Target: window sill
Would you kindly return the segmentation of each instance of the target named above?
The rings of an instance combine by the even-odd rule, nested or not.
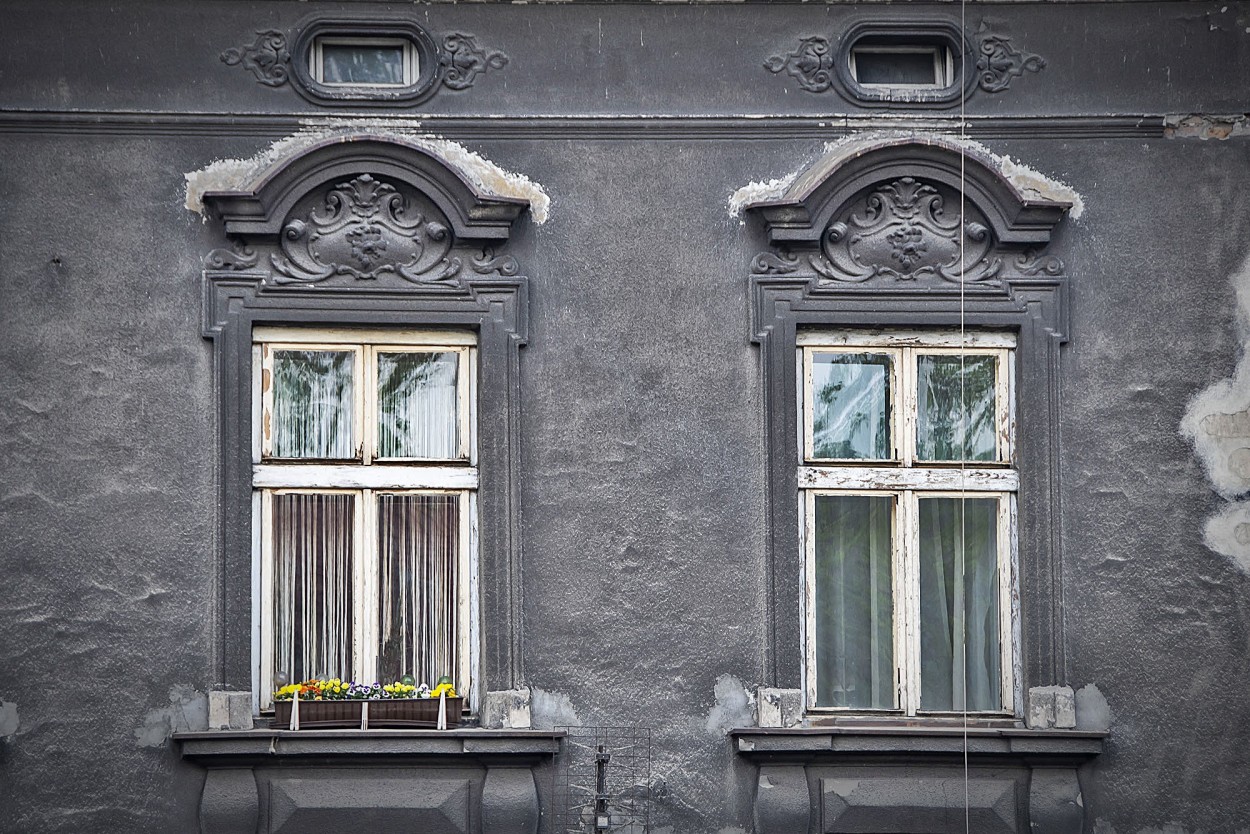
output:
[[[280,765],[301,757],[412,759],[461,759],[468,763],[476,759],[514,758],[516,765],[535,763],[558,752],[562,731],[521,730],[488,730],[468,728],[451,730],[360,730],[356,729],[304,730],[265,729],[180,733],[174,734],[183,758],[207,766],[219,764],[235,767],[242,765]]]
[[[839,760],[861,762],[867,757],[964,757],[965,730],[961,724],[892,724],[879,721],[872,723],[796,728],[745,728],[730,731],[739,753],[753,759],[802,763],[835,763]],[[970,759],[985,763],[997,759],[1025,760],[1030,764],[1065,764],[1076,766],[1098,755],[1102,750],[1106,732],[971,725],[966,729],[967,751]]]

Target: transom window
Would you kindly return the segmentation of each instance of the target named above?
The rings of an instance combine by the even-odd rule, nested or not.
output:
[[[851,332],[799,334],[802,457],[798,472],[805,544],[806,702],[815,710],[889,710],[907,714],[958,712],[999,713],[1013,710],[1015,650],[1015,497],[1019,481],[1013,465],[1013,335],[992,333]]]
[[[260,668],[262,705],[278,681],[324,676],[361,680],[394,680],[406,674],[428,683],[450,674],[460,689],[469,688],[475,501],[477,483],[474,406],[476,351],[474,335],[460,332],[309,330],[258,327],[253,330],[255,370],[253,480],[259,568]]]
[[[319,36],[314,39],[309,55],[310,73],[315,82],[330,86],[381,87],[404,87],[414,84],[419,75],[419,61],[415,44],[406,38],[370,38]]]

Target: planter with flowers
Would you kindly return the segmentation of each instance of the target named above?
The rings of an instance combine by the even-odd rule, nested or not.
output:
[[[346,682],[339,679],[311,679],[302,683],[285,685],[274,693],[275,727],[290,729],[371,728],[453,728],[459,725],[464,699],[458,696],[450,680],[444,676],[433,690],[423,684],[419,688],[407,678],[390,684]]]

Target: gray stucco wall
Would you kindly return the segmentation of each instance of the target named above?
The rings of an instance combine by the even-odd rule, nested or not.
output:
[[[886,125],[882,113],[854,107],[832,92],[809,94],[762,65],[812,33],[833,36],[850,20],[900,14],[890,5],[439,4],[166,2],[112,4],[15,0],[0,13],[0,494],[4,588],[0,602],[0,700],[16,707],[17,723],[0,741],[0,831],[180,832],[194,830],[202,771],[180,760],[168,733],[204,727],[202,695],[214,682],[215,398],[211,345],[199,336],[201,256],[223,243],[219,228],[184,208],[184,175],[220,159],[250,157],[314,119],[359,117],[358,111],[317,109],[285,86],[270,89],[217,57],[267,27],[289,29],[317,11],[410,15],[433,31],[467,30],[511,59],[463,93],[442,92],[413,110],[369,112],[445,136],[540,184],[554,201],[545,225],[520,224],[508,248],[530,278],[529,341],[521,355],[524,681],[584,724],[646,724],[654,730],[653,771],[667,783],[655,829],[692,834],[749,830],[753,776],[722,731],[750,719],[739,690],[765,684],[766,469],[759,356],[748,335],[747,266],[765,243],[759,220],[729,217],[727,199],[738,186],[800,170],[850,128]],[[1051,248],[1071,274],[1071,328],[1062,363],[1061,460],[1067,684],[1094,684],[1110,705],[1110,741],[1083,778],[1089,830],[1104,834],[1231,832],[1250,827],[1250,577],[1203,542],[1205,520],[1223,506],[1179,426],[1192,397],[1232,373],[1243,346],[1231,280],[1250,251],[1244,180],[1250,176],[1250,142],[1165,136],[1165,116],[1246,111],[1250,9],[1243,3],[969,4],[970,29],[982,20],[1049,62],[1000,94],[971,96],[969,136],[1077,189],[1085,212],[1061,223]],[[926,111],[917,129],[957,133],[950,111]],[[908,13],[957,16],[958,6],[907,4]]]

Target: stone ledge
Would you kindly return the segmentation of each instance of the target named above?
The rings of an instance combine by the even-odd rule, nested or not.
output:
[[[730,731],[738,752],[747,758],[800,763],[853,762],[866,758],[899,759],[962,757],[965,749],[965,730],[959,726],[861,726],[846,725],[808,728],[744,728]],[[1033,730],[1021,728],[972,726],[966,732],[968,754],[972,760],[1011,760],[1033,764],[1063,764],[1075,766],[1101,753],[1107,733],[1071,730]]]
[[[417,759],[431,758],[476,760],[499,757],[536,760],[556,755],[563,732],[523,730],[304,730],[298,731],[257,729],[245,731],[220,731],[177,733],[173,737],[180,747],[183,758],[209,766],[231,760],[231,765],[243,762],[252,764],[277,763],[301,757],[336,758],[394,758]]]

